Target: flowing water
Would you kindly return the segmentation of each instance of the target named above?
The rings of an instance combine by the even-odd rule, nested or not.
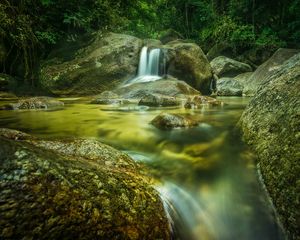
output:
[[[161,72],[162,72],[161,68],[161,64],[165,62],[163,61],[161,51],[159,48],[149,49],[149,48],[145,46],[141,50],[139,63],[137,76],[133,79],[129,80],[126,84],[129,85],[129,84],[145,82],[154,81],[161,79]]]
[[[255,171],[254,156],[244,145],[238,135],[234,134],[234,128],[248,100],[244,98],[221,98],[227,104],[222,107],[204,107],[200,109],[189,110],[172,108],[150,108],[133,105],[121,106],[102,106],[89,104],[89,99],[70,99],[60,99],[66,103],[64,109],[52,110],[34,110],[0,111],[0,127],[6,127],[20,130],[44,138],[67,138],[71,137],[94,138],[111,145],[129,154],[134,159],[147,167],[149,173],[158,180],[156,187],[164,201],[165,209],[174,230],[174,238],[191,240],[196,239],[213,240],[256,239],[269,240],[283,239],[280,229],[276,223],[273,212],[260,185]],[[188,129],[177,129],[170,131],[159,130],[148,123],[162,111],[172,113],[183,113],[192,115],[200,120],[199,126]]]

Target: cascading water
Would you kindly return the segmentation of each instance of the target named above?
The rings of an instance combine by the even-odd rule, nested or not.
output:
[[[155,81],[161,79],[161,65],[162,53],[161,49],[158,48],[150,49],[147,46],[143,47],[141,51],[139,64],[137,76],[133,79],[129,80],[126,84],[127,85],[135,83],[139,83],[146,82]]]

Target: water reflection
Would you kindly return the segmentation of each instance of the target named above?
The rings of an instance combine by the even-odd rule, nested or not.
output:
[[[161,184],[157,188],[165,202],[165,207],[173,223],[175,239],[202,239],[206,240],[217,239],[223,240],[242,239],[248,240],[257,239],[282,239],[282,235],[275,222],[273,213],[268,206],[265,196],[258,183],[255,173],[253,156],[233,131],[247,100],[240,98],[222,98],[228,104],[220,108],[203,107],[202,109],[191,110],[168,108],[164,110],[133,105],[123,106],[101,106],[88,104],[89,99],[63,99],[65,106],[64,110],[50,111],[0,111],[0,126],[21,130],[44,138],[73,137],[95,138],[126,152],[134,159],[147,167],[149,173],[159,180]],[[187,129],[178,129],[171,131],[161,131],[148,123],[162,111],[173,113],[182,113],[189,114],[201,121],[198,127]]]

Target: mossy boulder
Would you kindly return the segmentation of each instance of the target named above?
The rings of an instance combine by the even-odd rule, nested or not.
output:
[[[92,140],[45,141],[36,139],[17,141],[1,136],[0,141],[0,194],[1,198],[0,213],[0,239],[170,239],[170,228],[159,195],[153,188],[151,184],[151,179],[142,174],[139,166],[127,155],[97,141]]]
[[[76,48],[69,51],[64,48],[60,51],[58,49],[51,53],[48,59],[42,65],[40,77],[42,87],[54,94],[59,95],[87,95],[96,94],[103,91],[112,89],[122,82],[135,76],[138,64],[139,56],[139,52],[143,44],[142,40],[132,36],[121,34],[110,33],[104,34],[97,32],[83,40],[79,39],[77,43],[72,43]],[[67,56],[62,54],[63,50],[70,52]],[[81,45],[79,41],[84,42]]]
[[[251,145],[257,154],[258,158],[258,165],[267,188],[282,221],[290,236],[290,239],[300,239],[300,200],[300,117],[300,54],[296,54],[275,70],[272,70],[272,74],[267,77],[264,82],[259,88],[256,94],[247,107],[240,120],[239,125],[243,131],[245,141]]]
[[[172,41],[162,47],[166,60],[167,75],[168,74],[186,82],[191,86],[199,90],[202,94],[206,94],[210,92],[210,84],[212,77],[212,71],[209,63],[205,55],[202,50],[197,44],[193,43],[188,43],[180,41]]]
[[[294,49],[285,49],[281,48],[276,51],[268,60],[258,67],[252,75],[248,80],[245,85],[243,93],[246,96],[254,96],[259,87],[265,83],[276,72],[284,62],[296,54],[300,52],[300,50]]]
[[[164,44],[168,43],[168,42],[180,39],[181,39],[185,38],[178,32],[172,29],[168,29],[162,33],[159,40]]]

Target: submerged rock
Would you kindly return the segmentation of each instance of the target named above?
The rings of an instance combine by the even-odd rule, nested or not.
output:
[[[162,47],[166,58],[167,69],[167,73],[181,80],[183,80],[193,87],[200,91],[203,95],[209,93],[210,89],[210,84],[212,77],[212,71],[209,63],[205,55],[202,50],[197,44],[193,43],[189,43],[178,41],[172,41]]]
[[[292,49],[278,49],[272,56],[271,58],[257,68],[256,70],[248,80],[245,84],[243,94],[247,96],[254,96],[259,87],[265,83],[272,75],[276,73],[276,72],[284,62],[296,54],[299,53],[300,50]]]
[[[172,114],[166,113],[162,113],[157,116],[151,121],[151,124],[160,129],[165,129],[182,128],[193,127],[198,125],[199,123],[198,121],[194,119],[187,115]]]
[[[234,77],[241,73],[253,71],[250,65],[240,62],[237,61],[224,56],[220,56],[215,58],[210,62],[213,72],[219,77]]]
[[[162,107],[173,106],[179,106],[181,103],[182,102],[178,99],[174,97],[171,97],[162,95],[148,94],[141,99],[138,104],[141,105],[153,107],[157,107],[162,106]]]
[[[137,99],[139,100],[146,96],[150,94],[155,95],[162,95],[172,97],[181,97],[186,98],[191,95],[200,94],[197,90],[193,88],[183,81],[180,81],[172,77],[168,77],[168,78],[150,82],[141,83],[137,83],[125,86],[124,86],[113,91],[122,98],[127,99]]]
[[[204,106],[204,105],[215,106],[223,106],[224,103],[214,98],[205,96],[196,96],[192,98],[190,98],[188,99],[184,106],[185,108],[189,109],[200,108]]]
[[[158,194],[149,183],[149,178],[141,174],[138,165],[127,155],[97,141],[91,140],[45,141],[41,140],[15,141],[4,137],[0,130],[0,193],[1,197],[0,216],[0,239],[120,239],[170,239],[169,225],[165,215],[162,203]]]
[[[289,234],[291,239],[299,239],[300,235],[300,227],[299,223],[300,217],[300,205],[299,201],[300,197],[299,185],[300,181],[300,164],[299,160],[300,152],[300,95],[299,91],[300,87],[300,54],[297,54],[275,70],[272,70],[272,74],[268,75],[247,107],[240,120],[239,125],[243,131],[244,138],[253,148],[256,152],[258,157],[258,164],[267,189],[268,190],[281,219]]]
[[[137,68],[140,48],[142,47],[142,40],[132,36],[121,34],[110,33],[104,34],[97,32],[91,36],[80,39],[72,45],[74,49],[63,48],[58,49],[51,53],[47,61],[43,65],[41,72],[41,83],[42,87],[55,94],[62,95],[87,95],[96,94],[102,91],[112,89],[125,80],[134,77]],[[67,47],[69,47],[69,42]]]
[[[22,99],[20,100],[16,103],[8,104],[0,108],[0,110],[9,110],[28,109],[44,109],[59,108],[64,106],[64,103],[54,98],[48,97],[32,97],[34,98]]]

